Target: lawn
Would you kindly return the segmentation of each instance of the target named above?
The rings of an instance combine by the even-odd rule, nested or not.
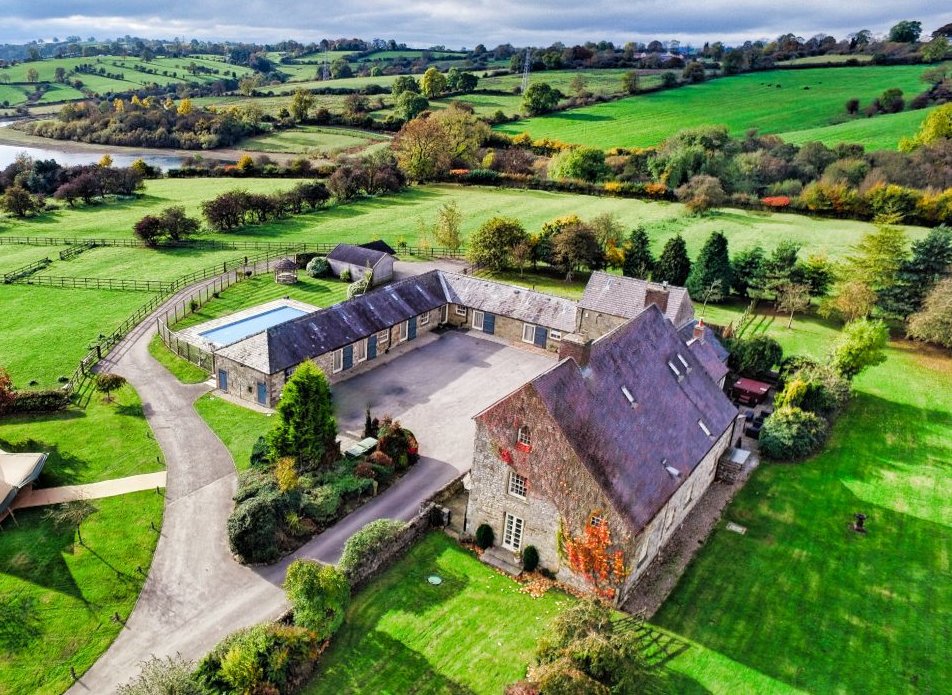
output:
[[[149,343],[148,348],[150,354],[182,383],[189,384],[201,383],[209,379],[209,374],[198,366],[178,356],[167,347],[157,333]]]
[[[952,680],[952,666],[942,647],[952,636],[952,584],[949,580],[949,549],[952,545],[952,476],[952,356],[898,340],[889,346],[888,361],[857,378],[855,399],[836,424],[826,450],[802,464],[763,464],[725,513],[725,519],[747,526],[746,536],[727,532],[722,522],[652,622],[704,649],[688,649],[669,666],[715,693],[804,691],[830,693],[873,692],[944,692]],[[838,331],[831,323],[799,318],[791,331],[768,319],[757,329],[777,336],[787,350],[822,358]],[[848,528],[856,512],[868,514],[867,535],[857,535]],[[723,323],[740,313],[739,308],[711,310],[711,319]]]
[[[537,600],[519,591],[519,585],[482,563],[443,534],[433,533],[413,548],[404,558],[357,596],[347,612],[346,622],[323,657],[316,676],[304,692],[308,695],[355,693],[413,693],[420,695],[443,693],[482,693],[498,695],[506,684],[523,677],[537,641],[552,618],[574,600],[553,590]],[[437,573],[444,581],[439,587],[428,584],[425,577]]]
[[[811,141],[819,141],[831,146],[844,142],[863,144],[868,151],[881,150],[896,150],[901,138],[914,136],[931,109],[900,112],[896,114],[881,115],[873,118],[861,118],[834,125],[784,133],[784,139],[798,145]]]
[[[371,146],[388,142],[390,138],[353,129],[311,126],[305,126],[291,129],[278,131],[246,140],[240,143],[240,148],[248,151],[319,154],[323,156],[330,156],[342,153],[357,153]]]
[[[49,457],[39,482],[40,487],[83,484],[163,470],[164,464],[161,451],[144,416],[141,402],[131,385],[113,393],[114,401],[106,403],[101,394],[84,392],[81,399],[86,407],[73,406],[63,412],[39,415],[8,416],[0,420],[0,449],[7,451],[32,451],[49,452]]]
[[[843,114],[846,100],[856,97],[865,105],[888,88],[899,87],[908,99],[925,90],[920,78],[923,66],[872,66],[829,69],[780,70],[745,74],[676,89],[657,92],[499,126],[499,130],[512,134],[527,131],[535,138],[545,137],[602,148],[652,146],[684,128],[713,124],[726,124],[733,135],[739,136],[749,129],[757,129],[762,133],[782,133],[829,125],[835,117]]]
[[[326,307],[340,302],[346,299],[347,283],[334,279],[314,279],[302,272],[298,275],[298,282],[293,285],[282,285],[275,283],[271,274],[261,274],[240,282],[225,289],[218,298],[214,298],[205,304],[197,311],[187,316],[173,326],[173,330],[179,330],[253,306],[266,302],[287,297],[319,307]]]
[[[85,546],[78,544],[73,529],[59,528],[43,517],[43,510],[23,510],[17,513],[17,526],[7,519],[0,538],[0,695],[38,694],[57,695],[72,685],[70,666],[80,675],[95,662],[122,629],[111,617],[116,613],[125,620],[132,611],[149,568],[158,535],[150,525],[161,526],[164,496],[148,491],[94,501],[97,510],[81,526]]]
[[[240,471],[249,467],[252,448],[260,436],[265,436],[272,426],[272,421],[269,415],[246,408],[225,400],[213,394],[205,394],[195,402],[194,408],[230,451],[236,467]]]

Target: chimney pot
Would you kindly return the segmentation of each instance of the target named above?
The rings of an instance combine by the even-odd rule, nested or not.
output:
[[[705,331],[705,325],[703,319],[699,319],[695,325],[693,331],[693,335],[694,339],[699,340],[703,340]]]

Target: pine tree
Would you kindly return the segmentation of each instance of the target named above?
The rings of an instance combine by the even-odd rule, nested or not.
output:
[[[644,228],[638,225],[631,233],[624,254],[622,269],[624,276],[645,279],[650,279],[655,267],[655,261],[650,249],[650,240]]]
[[[703,246],[699,255],[691,270],[686,286],[691,297],[696,301],[720,301],[729,293],[732,283],[732,271],[729,257],[728,242],[724,234],[720,232],[713,232]]]
[[[894,286],[883,289],[879,294],[879,303],[882,309],[888,313],[901,317],[907,317],[920,310],[926,296],[935,285],[945,277],[952,275],[952,229],[943,226],[932,229],[925,238],[913,243],[911,257],[900,265]]]
[[[667,241],[654,268],[653,279],[658,282],[665,282],[678,286],[684,286],[691,270],[691,262],[687,254],[686,245],[682,236],[678,234]]]
[[[285,384],[277,410],[277,422],[269,436],[273,461],[286,456],[296,458],[301,468],[306,470],[333,463],[339,457],[339,449],[336,442],[337,432],[330,389],[326,376],[312,361],[306,361],[299,366]]]

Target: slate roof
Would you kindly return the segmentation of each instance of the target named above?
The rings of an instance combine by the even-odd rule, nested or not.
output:
[[[328,260],[333,260],[352,265],[363,267],[369,266],[373,268],[383,259],[390,254],[368,248],[349,244],[338,244],[327,256]]]
[[[577,305],[573,301],[504,283],[490,281],[467,275],[463,275],[444,271],[441,275],[443,279],[447,297],[449,302],[463,305],[477,310],[508,317],[522,321],[569,333],[576,329]]]
[[[358,245],[362,248],[368,249],[385,253],[389,255],[396,256],[396,250],[384,241],[380,239]]]
[[[589,364],[583,369],[571,358],[529,382],[590,473],[634,533],[639,533],[688,478],[720,436],[731,426],[737,411],[658,308],[652,305],[635,318],[592,343]],[[633,408],[622,391],[624,385],[638,404]],[[673,373],[667,362],[675,364],[681,373],[680,379]],[[712,434],[708,437],[697,423],[700,419]],[[674,478],[664,467],[675,468],[681,474]],[[686,361],[689,368],[684,368],[677,355]]]
[[[434,270],[423,274],[407,278],[330,307],[272,327],[263,332],[221,349],[216,354],[249,366],[264,373],[273,374],[298,364],[310,358],[338,349],[447,303],[447,299],[438,271]]]
[[[719,382],[728,372],[727,362],[729,354],[711,328],[707,326],[703,326],[703,333],[700,339],[694,339],[694,329],[699,320],[693,320],[680,330],[680,334],[694,353],[715,382]]]
[[[636,278],[632,278],[594,271],[586,286],[578,307],[628,319],[638,316],[646,308],[648,291],[661,292],[665,290],[663,285]],[[694,317],[693,305],[686,289],[682,287],[667,285],[668,298],[667,306],[662,309],[663,313],[678,329]]]
[[[292,258],[286,257],[279,260],[273,265],[273,269],[277,271],[288,271],[297,269],[297,264]]]

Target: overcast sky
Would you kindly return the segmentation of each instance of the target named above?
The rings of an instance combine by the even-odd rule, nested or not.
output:
[[[590,40],[637,41],[676,39],[698,45],[709,39],[739,42],[747,39],[772,38],[789,31],[805,37],[824,31],[840,38],[864,27],[880,34],[900,19],[920,19],[925,34],[952,21],[952,4],[946,0],[804,0],[789,2],[750,0],[508,0],[192,0],[3,0],[3,21],[0,25],[0,42],[16,42],[72,35],[102,39],[126,35],[160,38],[183,37],[267,42],[290,38],[305,42],[327,37],[392,38],[416,47],[441,44],[451,47],[471,47],[480,42],[490,47],[500,43],[547,45],[557,40],[569,44]]]

